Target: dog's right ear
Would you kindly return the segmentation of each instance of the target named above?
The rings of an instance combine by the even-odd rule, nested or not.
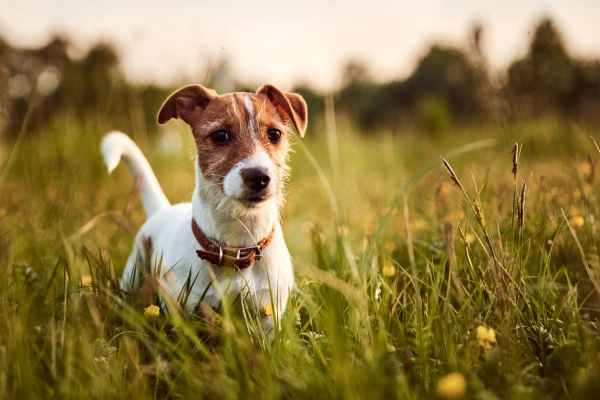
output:
[[[219,95],[214,90],[198,85],[190,85],[182,88],[173,93],[169,97],[164,103],[161,108],[158,115],[158,120],[159,124],[164,124],[173,118],[180,118],[190,126],[195,119],[206,107],[210,101]]]

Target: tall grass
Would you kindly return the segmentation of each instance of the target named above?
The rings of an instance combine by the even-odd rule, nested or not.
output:
[[[22,137],[0,185],[0,392],[4,398],[248,398],[437,398],[441,397],[496,398],[589,398],[597,387],[600,374],[600,326],[598,322],[598,282],[600,278],[595,163],[598,153],[589,135],[598,131],[546,121],[502,131],[486,126],[430,142],[416,132],[362,138],[342,123],[335,126],[331,107],[327,136],[297,143],[284,218],[285,235],[295,262],[297,286],[272,343],[267,345],[252,317],[236,319],[234,313],[205,310],[192,317],[173,313],[155,316],[138,303],[123,301],[118,293],[118,280],[136,231],[144,219],[140,204],[129,198],[132,184],[125,170],[107,177],[97,149],[102,128],[60,122],[44,137]],[[186,132],[170,133],[183,139],[186,151],[160,156],[143,132],[130,132],[144,147],[171,201],[187,201],[193,189],[191,140]],[[510,156],[515,142],[520,143],[516,158]]]

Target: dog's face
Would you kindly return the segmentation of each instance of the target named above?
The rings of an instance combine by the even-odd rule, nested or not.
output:
[[[180,118],[190,126],[195,139],[198,157],[198,165],[203,178],[219,191],[221,197],[233,202],[237,208],[252,209],[257,208],[271,200],[281,200],[283,196],[283,186],[288,174],[287,158],[290,146],[290,133],[287,123],[291,122],[300,136],[304,136],[307,120],[307,106],[300,95],[289,93],[283,93],[274,87],[269,85],[260,88],[256,94],[246,93],[233,93],[219,96],[213,91],[198,85],[184,87],[171,95],[163,105],[159,113],[159,123],[165,123],[172,118]]]

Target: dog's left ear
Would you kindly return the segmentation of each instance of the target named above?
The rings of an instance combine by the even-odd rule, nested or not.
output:
[[[173,118],[180,118],[191,126],[195,119],[206,107],[212,99],[218,96],[214,90],[206,88],[200,85],[190,85],[181,88],[169,96],[160,109],[158,116],[158,120],[159,124],[164,124]]]
[[[266,85],[258,89],[257,94],[265,94],[272,104],[275,106],[279,113],[286,122],[291,121],[300,137],[304,137],[307,125],[307,106],[305,101],[301,95],[293,93],[284,93],[272,85]]]

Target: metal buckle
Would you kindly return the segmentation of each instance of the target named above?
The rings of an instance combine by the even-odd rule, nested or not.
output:
[[[220,267],[222,266],[223,256],[223,249],[220,245],[219,247],[219,261],[218,266]]]
[[[236,265],[239,269],[239,262],[241,249],[239,249],[237,250],[236,259]]]
[[[257,245],[257,246],[250,247],[249,249],[255,249],[256,251],[255,261],[256,260],[260,260],[262,257],[262,247]]]
[[[260,260],[262,257],[261,252],[262,254],[262,250],[263,250],[261,246],[255,245],[257,246],[253,246],[239,249],[238,248],[236,261],[240,260],[239,259],[239,256],[241,251],[255,250],[256,254],[255,258],[256,260]]]

